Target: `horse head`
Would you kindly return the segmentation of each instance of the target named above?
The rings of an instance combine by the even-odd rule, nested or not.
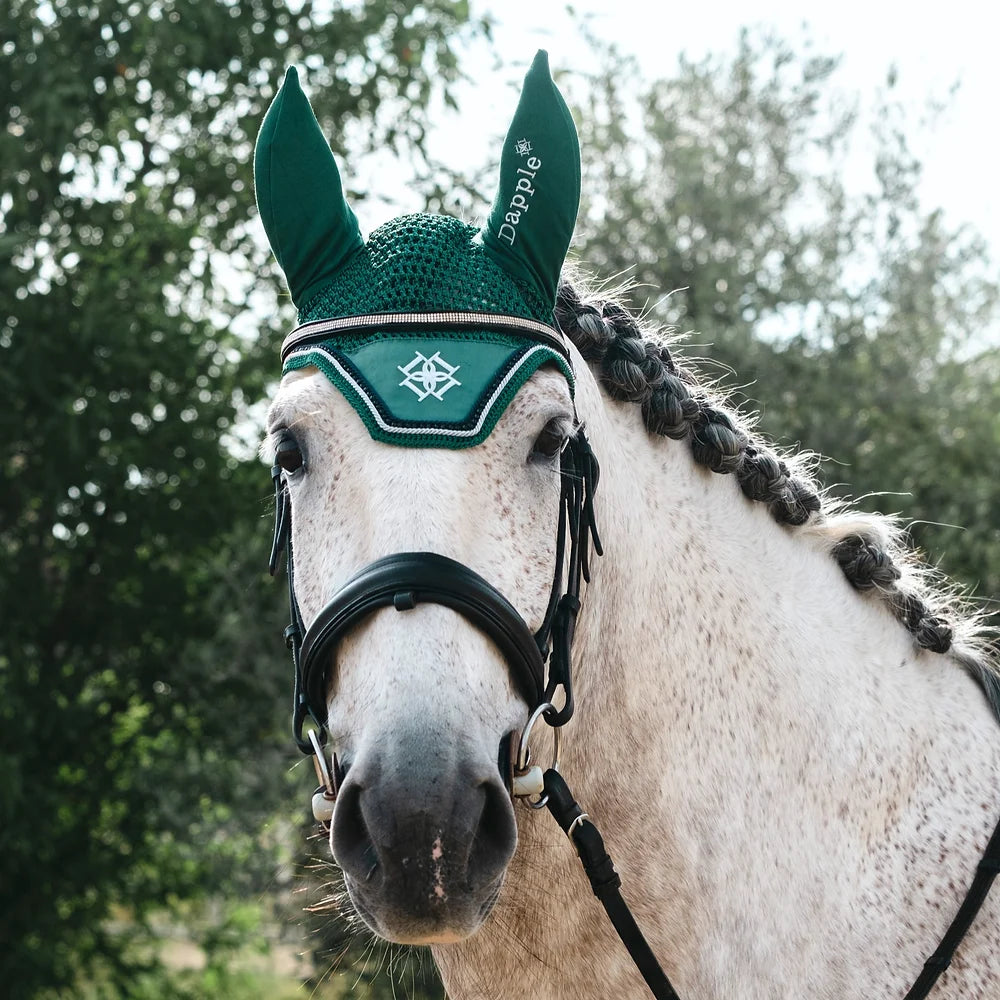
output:
[[[577,415],[574,355],[553,320],[556,288],[580,202],[580,158],[573,121],[540,53],[531,68],[503,148],[497,196],[481,230],[445,216],[411,215],[392,220],[363,241],[331,151],[291,69],[264,120],[255,156],[257,199],[267,234],[299,312],[300,325],[283,345],[283,378],[269,415],[278,502],[277,542],[293,550],[293,632],[300,691],[296,708],[299,745],[311,749],[298,727],[312,713],[336,756],[336,800],[331,823],[331,844],[357,911],[377,934],[402,943],[459,941],[476,930],[495,901],[518,839],[511,793],[511,755],[529,714],[565,686],[546,678],[543,661],[553,643],[567,644],[562,564],[569,562],[568,589],[579,588],[581,480],[594,481]],[[549,718],[568,717],[567,690]]]

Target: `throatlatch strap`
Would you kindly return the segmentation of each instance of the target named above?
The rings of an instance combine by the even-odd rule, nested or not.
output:
[[[679,996],[660,966],[620,893],[621,879],[605,847],[601,834],[575,801],[562,776],[552,768],[544,773],[544,790],[547,797],[547,807],[562,828],[572,839],[594,892],[604,907],[615,929],[656,1000],[679,1000]]]

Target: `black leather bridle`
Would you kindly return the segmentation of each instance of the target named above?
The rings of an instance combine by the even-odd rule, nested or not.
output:
[[[511,603],[488,581],[460,562],[434,552],[400,552],[368,564],[349,579],[305,630],[295,593],[290,498],[281,466],[276,463],[271,470],[275,493],[275,524],[269,571],[274,575],[283,549],[286,553],[291,622],[284,632],[294,663],[293,736],[302,753],[314,754],[314,744],[302,734],[307,718],[323,733],[329,668],[337,645],[348,631],[377,610],[391,606],[402,612],[424,603],[441,604],[457,612],[490,637],[502,652],[530,709],[562,700],[561,708],[548,707],[543,715],[550,726],[561,727],[573,716],[574,704],[570,653],[580,601],[581,581],[590,579],[590,545],[599,556],[602,552],[592,501],[600,469],[582,427],[566,443],[560,458],[561,486],[553,583],[543,623],[534,633]]]

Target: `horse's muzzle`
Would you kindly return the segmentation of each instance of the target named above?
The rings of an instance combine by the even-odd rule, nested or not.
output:
[[[377,757],[364,755],[351,766],[339,791],[333,817],[331,839],[334,856],[343,871],[351,899],[365,922],[379,935],[395,942],[413,944],[445,943],[461,940],[477,930],[495,901],[507,866],[516,848],[517,836],[512,802],[494,762],[441,766],[444,762],[397,750],[393,757],[406,761],[404,766],[390,764],[383,752]]]

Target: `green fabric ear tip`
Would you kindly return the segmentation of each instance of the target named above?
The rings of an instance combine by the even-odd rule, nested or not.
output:
[[[568,108],[550,75],[547,52],[540,49],[526,75],[520,99],[502,148],[498,191],[482,234],[483,243],[497,262],[515,278],[529,283],[554,307],[559,277],[574,230],[579,206],[581,183],[580,151],[576,129]]]
[[[273,252],[284,273],[293,302],[300,308],[329,281],[363,242],[356,217],[345,199],[341,178],[334,156],[299,82],[296,67],[288,67],[283,82],[262,123],[254,155],[255,188],[259,212]]]

